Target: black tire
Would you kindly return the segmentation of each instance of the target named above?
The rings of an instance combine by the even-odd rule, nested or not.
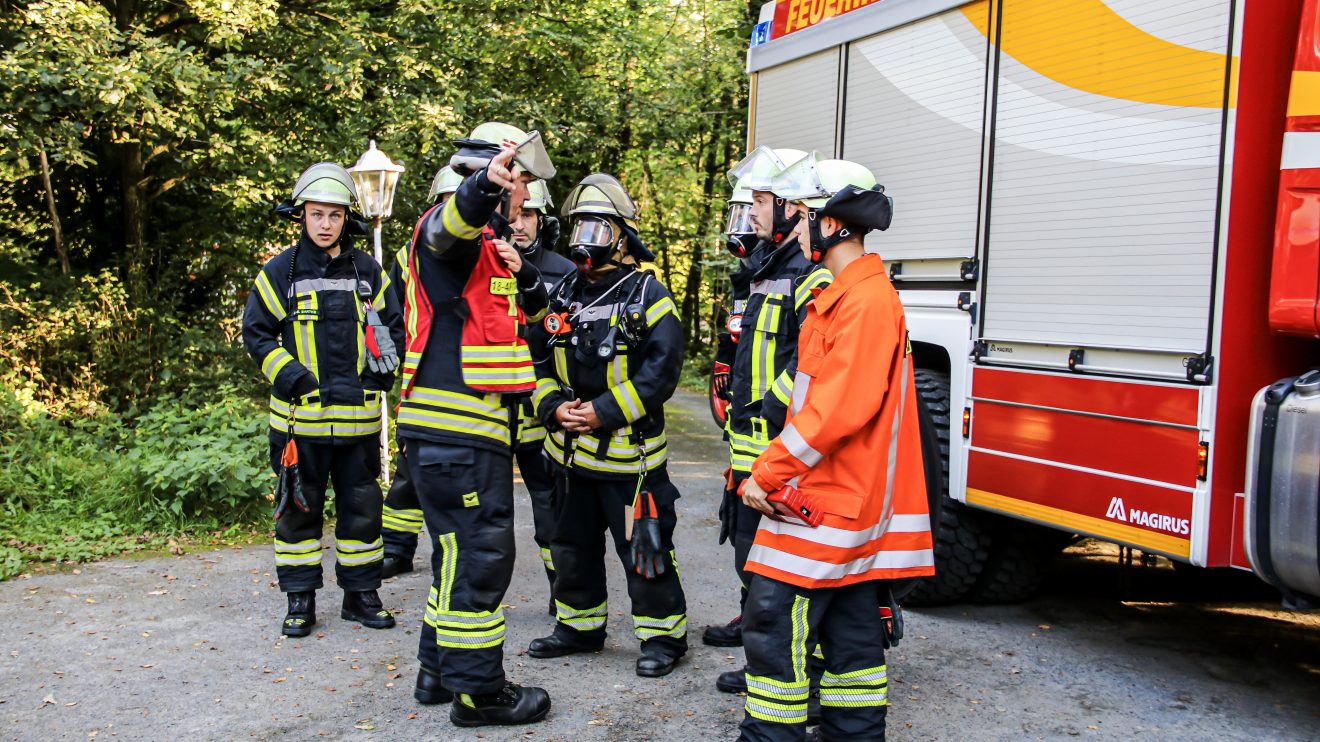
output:
[[[1059,554],[1073,538],[1072,534],[1029,523],[992,516],[993,536],[994,541],[980,577],[966,597],[974,603],[1013,603],[1027,600],[1038,593]]]
[[[936,575],[897,582],[894,587],[895,595],[904,605],[923,606],[946,604],[960,600],[972,590],[981,574],[989,554],[992,537],[981,514],[948,497],[948,467],[952,418],[948,374],[926,369],[915,369],[914,380],[919,400],[918,410],[930,501],[932,535],[934,542]]]

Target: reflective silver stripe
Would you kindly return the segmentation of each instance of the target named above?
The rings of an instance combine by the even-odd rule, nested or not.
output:
[[[613,315],[622,311],[622,305],[618,304],[610,304],[606,305],[598,305],[582,309],[575,317],[580,322],[587,322],[607,319]]]
[[[798,701],[807,701],[809,694],[809,683],[793,684],[785,683],[779,686],[766,682],[758,676],[751,676],[745,675],[748,690],[768,698],[789,702]]]
[[[791,404],[791,410],[795,415],[799,412],[804,404],[807,393],[813,377],[803,372],[798,371],[793,382],[793,388]]]
[[[793,292],[793,283],[792,279],[784,278],[779,279],[757,281],[752,284],[750,290],[751,295],[768,295],[773,294],[785,296]]]
[[[300,280],[294,283],[294,294],[302,294],[317,291],[347,291],[356,293],[357,283],[354,279],[336,279],[317,278]]]
[[[493,628],[505,621],[502,607],[493,612],[475,612],[467,613],[459,612],[437,611],[436,618],[438,625],[449,627]]]
[[[879,526],[882,531],[887,527],[894,516],[893,487],[896,469],[896,457],[898,446],[900,428],[905,412],[907,395],[906,388],[909,374],[910,358],[904,349],[901,359],[902,367],[900,383],[898,387],[899,399],[899,405],[894,418],[891,431],[891,439],[888,454],[886,478],[881,520]]]
[[[821,580],[835,580],[877,569],[903,569],[935,566],[932,549],[902,550],[887,550],[843,564],[826,563],[759,545],[753,545],[747,560],[810,579]]]
[[[823,455],[814,449],[810,445],[796,429],[791,422],[780,434],[780,438],[788,452],[808,467],[813,467],[823,459]]]
[[[820,695],[821,706],[854,707],[882,706],[887,705],[887,692],[882,689],[839,689],[827,690],[822,688]]]
[[[879,538],[886,533],[920,533],[928,531],[930,526],[929,516],[916,514],[893,515],[887,527],[880,523],[864,530],[854,531],[823,525],[813,528],[804,524],[789,522],[782,522],[771,519],[762,522],[761,529],[776,535],[788,535],[815,543],[842,549],[857,548]]]

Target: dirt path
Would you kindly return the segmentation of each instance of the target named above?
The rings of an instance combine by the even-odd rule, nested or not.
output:
[[[611,637],[603,653],[540,661],[521,655],[530,640],[548,633],[547,596],[524,496],[518,503],[518,563],[507,599],[506,667],[515,682],[548,687],[555,705],[545,723],[513,729],[458,730],[447,722],[447,707],[421,707],[412,700],[417,634],[429,581],[421,554],[417,571],[386,582],[381,595],[401,621],[394,631],[370,631],[339,620],[332,565],[320,601],[318,632],[303,640],[282,640],[277,630],[284,603],[273,579],[273,549],[261,545],[165,558],[118,560],[87,566],[75,573],[37,575],[0,584],[0,737],[14,739],[207,739],[274,738],[557,740],[734,739],[743,699],[714,692],[715,674],[741,665],[741,651],[700,646],[700,629],[737,613],[730,549],[715,545],[715,514],[724,450],[699,395],[680,394],[671,405],[672,472],[681,491],[678,552],[689,602],[692,651],[674,674],[659,680],[638,679],[621,568],[611,569]],[[1065,739],[1077,736],[1165,739],[1320,739],[1320,616],[1278,613],[1268,597],[1250,589],[1233,603],[1185,594],[1169,570],[1143,572],[1125,582],[1113,562],[1079,552],[1066,559],[1048,597],[1019,606],[962,607],[909,611],[909,637],[891,658],[891,739]]]

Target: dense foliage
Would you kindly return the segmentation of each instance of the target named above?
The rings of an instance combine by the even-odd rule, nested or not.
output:
[[[407,168],[385,233],[388,254],[406,239],[434,173],[450,156],[450,141],[483,120],[502,119],[544,133],[561,175],[551,187],[557,197],[594,169],[617,173],[642,206],[642,231],[681,307],[692,356],[710,353],[714,309],[728,262],[718,247],[727,169],[745,143],[746,89],[741,56],[757,3],[731,0],[636,0],[553,3],[536,0],[396,0],[392,2],[256,0],[0,0],[0,243],[0,369],[5,447],[0,474],[0,545],[20,519],[57,500],[67,512],[90,513],[88,499],[128,504],[154,529],[185,528],[242,508],[243,498],[270,486],[239,464],[214,474],[237,482],[208,481],[185,449],[219,447],[210,460],[260,461],[259,399],[263,381],[236,343],[239,310],[260,261],[295,235],[269,213],[304,166],[326,158],[350,166],[370,138]],[[170,474],[149,475],[155,455],[173,456]]]

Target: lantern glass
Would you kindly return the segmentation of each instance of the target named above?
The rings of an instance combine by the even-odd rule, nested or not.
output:
[[[404,172],[404,167],[393,162],[376,148],[375,140],[372,140],[367,151],[360,157],[356,165],[348,170],[355,182],[364,216],[372,219],[389,217],[392,212],[392,204],[400,173]]]

